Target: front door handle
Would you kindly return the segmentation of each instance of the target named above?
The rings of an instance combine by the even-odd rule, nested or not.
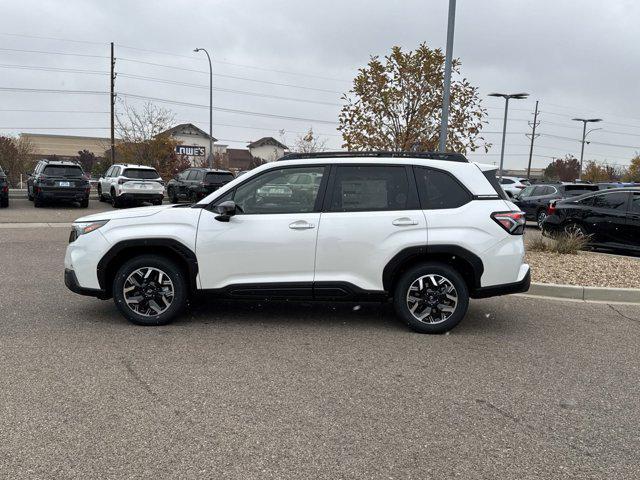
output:
[[[408,217],[403,217],[393,220],[393,225],[398,226],[409,226],[418,225],[418,222]]]
[[[306,221],[302,220],[298,220],[300,221],[291,222],[293,223],[289,224],[289,228],[295,230],[302,230],[311,229],[315,228],[315,225]]]

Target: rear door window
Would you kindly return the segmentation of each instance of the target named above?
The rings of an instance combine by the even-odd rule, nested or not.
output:
[[[634,193],[632,197],[631,210],[633,213],[640,214],[640,194],[636,193]]]
[[[414,186],[411,190],[406,166],[382,166],[364,165],[362,166],[337,166],[329,210],[336,212],[375,211],[418,209],[417,200]]]
[[[437,170],[421,167],[414,167],[415,174],[420,202],[423,209],[440,209],[457,208],[471,201],[473,196],[449,173]]]
[[[600,195],[596,195],[594,198],[594,207],[599,208],[613,210],[626,210],[627,205],[628,193],[626,192],[614,192],[610,193],[604,193]]]

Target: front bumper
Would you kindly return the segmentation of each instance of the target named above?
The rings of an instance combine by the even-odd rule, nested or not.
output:
[[[108,296],[104,290],[100,289],[85,288],[80,286],[76,276],[74,270],[65,268],[64,277],[65,284],[69,290],[75,293],[86,296],[90,296],[95,297],[101,299],[107,299]]]
[[[523,279],[513,283],[503,284],[477,288],[475,291],[471,292],[471,298],[485,298],[510,294],[521,293],[527,292],[529,290],[531,282],[531,271],[527,264],[526,274],[525,274]]]

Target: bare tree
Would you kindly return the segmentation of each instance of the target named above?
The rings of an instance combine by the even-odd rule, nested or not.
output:
[[[317,152],[324,151],[326,146],[327,140],[319,137],[318,135],[314,133],[311,126],[308,131],[303,135],[299,135],[296,139],[293,146],[293,150],[298,153],[312,153]]]
[[[159,107],[151,102],[147,102],[140,108],[135,108],[123,102],[124,112],[116,115],[116,128],[118,136],[125,142],[139,143],[153,139],[159,134],[171,127],[175,122],[175,117],[174,113],[167,109]]]

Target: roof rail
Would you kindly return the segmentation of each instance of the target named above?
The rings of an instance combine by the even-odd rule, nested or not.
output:
[[[346,158],[369,157],[415,158],[419,158],[451,161],[469,163],[468,159],[464,155],[457,153],[423,152],[399,151],[337,151],[329,152],[299,153],[290,153],[283,156],[278,161],[284,160],[301,159],[330,158]]]

